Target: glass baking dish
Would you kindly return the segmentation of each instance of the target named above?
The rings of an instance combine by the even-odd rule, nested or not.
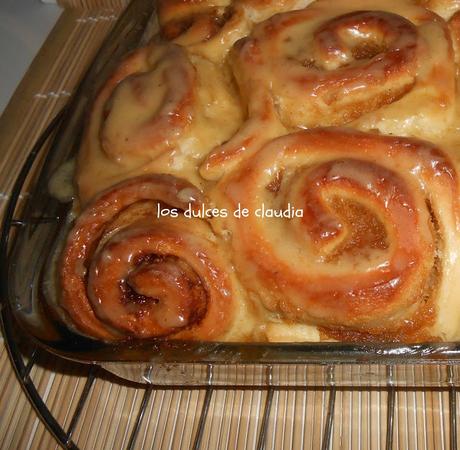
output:
[[[283,386],[287,387],[326,386],[460,386],[460,343],[429,343],[413,345],[387,344],[305,343],[297,344],[175,342],[149,341],[109,344],[92,340],[74,332],[55,316],[44,300],[49,288],[45,275],[56,252],[56,244],[68,228],[68,217],[73,203],[60,201],[49,194],[49,181],[58,169],[73,158],[77,150],[87,104],[118,58],[141,42],[153,11],[153,3],[149,0],[133,0],[106,40],[68,105],[49,126],[30,154],[18,178],[4,217],[1,245],[2,313],[5,329],[12,326],[12,317],[28,337],[53,354],[80,362],[97,364],[121,377],[134,381],[173,386]],[[28,196],[20,196],[21,192],[29,192]],[[17,203],[23,197],[22,205]]]

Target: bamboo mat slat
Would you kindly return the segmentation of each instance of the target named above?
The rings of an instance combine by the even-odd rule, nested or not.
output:
[[[2,157],[0,161],[0,216],[3,211],[13,184],[28,153],[42,131],[50,121],[65,104],[89,63],[121,11],[112,9],[113,17],[110,21],[87,21],[88,17],[92,17],[92,11],[83,12],[65,9],[45,44],[38,54],[6,108],[0,120],[0,153]]]
[[[267,391],[218,390],[214,392],[211,399],[209,410],[203,433],[202,448],[234,448],[255,449],[260,427],[263,410],[267,395]]]
[[[194,437],[197,431],[200,413],[204,401],[205,393],[203,390],[153,390],[142,425],[139,431],[139,435],[136,448],[154,449],[177,448],[192,448]]]
[[[46,42],[37,55],[6,108],[0,120],[0,217],[3,212],[13,184],[27,155],[37,138],[50,121],[65,104],[83,73],[122,10],[123,2],[115,2],[103,11],[89,9],[85,11],[66,9],[62,14]],[[56,447],[57,443],[36,414],[15,376],[2,338],[0,338],[0,447],[15,449],[29,448],[48,449]],[[78,369],[72,366],[72,374],[68,374],[64,369],[65,365],[53,358],[51,367],[34,366],[30,375],[50,410],[64,428],[68,426],[86,379],[86,371],[78,374]]]
[[[321,449],[325,429],[331,425],[330,448],[334,450],[386,449],[388,393],[385,389],[359,390],[355,389],[303,390],[295,381],[301,366],[278,367],[274,375],[287,380],[298,390],[202,389],[152,389],[119,380],[101,371],[96,371],[93,383],[87,367],[40,354],[29,375],[48,408],[64,430],[72,429],[72,439],[80,449],[114,449],[131,447],[137,449],[191,449],[197,443],[201,449],[259,449],[260,431],[265,430],[265,449]],[[21,83],[0,121],[0,215],[3,210],[13,183],[29,150],[44,128],[66,102],[85,69],[127,2],[123,0],[61,0],[67,7]],[[449,391],[440,389],[395,391],[393,449],[452,449],[449,440]],[[4,345],[0,337],[0,449],[58,449],[57,442],[38,417],[16,379]],[[248,371],[236,366],[225,374],[227,384],[250,381],[260,383],[260,370]],[[417,368],[398,368],[408,380],[416,376]],[[349,378],[354,376],[353,370],[369,370],[364,367],[355,369],[343,367],[337,370],[350,371]],[[322,381],[322,371],[318,370],[318,384]],[[215,367],[216,374],[227,368]],[[457,392],[457,405],[460,405],[460,392]],[[139,421],[142,405],[144,413]],[[386,370],[384,366],[375,370]],[[197,436],[200,426],[202,433]]]
[[[120,10],[127,6],[130,0],[57,0],[59,5],[65,8],[70,8],[82,10],[93,10],[99,13],[104,13],[106,9],[114,8]]]

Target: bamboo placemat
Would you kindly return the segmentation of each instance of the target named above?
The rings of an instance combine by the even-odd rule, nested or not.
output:
[[[119,11],[126,7],[130,0],[58,0],[57,3],[65,8],[73,8],[79,10],[88,10],[93,11],[98,13],[103,12],[104,8],[115,9]]]
[[[387,408],[394,400],[393,449],[454,449],[449,440],[449,392],[443,389],[396,391],[389,395],[386,389],[359,390],[353,389],[323,390],[319,388],[310,390],[190,389],[181,390],[148,388],[119,380],[102,371],[71,363],[42,353],[34,355],[35,362],[28,376],[49,409],[64,430],[70,430],[72,440],[82,449],[150,448],[155,449],[197,448],[208,449],[259,449],[265,441],[265,449],[317,449],[326,447],[325,432],[330,429],[330,449],[387,449]],[[65,103],[107,33],[121,12],[127,1],[68,0],[60,2],[73,7],[65,10],[16,92],[0,120],[0,214],[3,210],[15,178],[29,150],[45,127]],[[35,412],[14,374],[4,343],[0,341],[0,445],[2,449],[50,449],[59,446]],[[32,349],[23,344],[26,359]],[[264,441],[259,435],[264,430]]]

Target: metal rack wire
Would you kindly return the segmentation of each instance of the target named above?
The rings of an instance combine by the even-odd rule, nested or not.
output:
[[[5,335],[8,345],[11,359],[19,379],[23,387],[41,419],[63,447],[70,449],[78,449],[77,445],[73,440],[73,434],[84,410],[94,383],[102,373],[97,366],[91,366],[87,368],[86,380],[68,427],[64,430],[54,417],[39,394],[30,373],[42,351],[38,349],[32,349],[27,363],[18,347],[11,324],[11,318],[4,309],[2,316]],[[204,387],[205,394],[199,415],[198,425],[193,438],[192,450],[196,450],[206,448],[203,441],[204,430],[209,413],[211,401],[215,393],[223,388],[212,386],[212,379],[213,365],[209,365],[209,384]],[[146,413],[150,398],[157,387],[152,385],[140,386],[136,387],[142,394],[142,399],[138,410],[135,414],[135,420],[125,450],[131,450],[138,447],[139,432]],[[331,446],[337,392],[341,389],[332,385],[326,389],[328,394],[327,406],[321,442],[321,450],[329,450]],[[265,449],[270,415],[273,410],[273,399],[275,392],[284,389],[277,387],[268,387],[266,391],[265,403],[263,407],[255,449],[260,450]],[[385,449],[389,450],[394,448],[395,431],[394,427],[395,415],[395,399],[397,388],[391,385],[391,367],[389,367],[389,381],[387,389],[387,425],[386,432]],[[453,450],[458,449],[456,417],[457,413],[457,390],[454,385],[446,389],[449,393],[449,418],[450,424],[449,447]],[[270,377],[271,366],[267,366],[267,377]]]

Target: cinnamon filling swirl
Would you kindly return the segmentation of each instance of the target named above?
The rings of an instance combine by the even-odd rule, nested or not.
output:
[[[131,338],[156,338],[165,336],[187,339],[215,339],[226,334],[238,309],[232,300],[233,285],[226,262],[208,225],[200,219],[188,219],[178,215],[180,211],[201,206],[203,199],[201,192],[185,181],[164,175],[153,175],[133,179],[115,186],[95,199],[80,216],[70,234],[62,256],[62,267],[60,273],[62,292],[61,304],[81,331],[93,337],[106,340],[117,340]],[[174,216],[160,218],[155,215],[157,201],[175,210]]]
[[[337,129],[319,129],[292,134],[273,141],[247,160],[238,172],[223,178],[215,194],[217,199],[232,208],[243,207],[253,211],[262,204],[279,208],[288,204],[304,211],[301,218],[267,220],[253,215],[235,220],[231,214],[222,226],[239,238],[232,241],[237,270],[246,287],[270,310],[290,320],[324,327],[328,330],[346,332],[348,337],[365,335],[384,340],[419,339],[435,321],[436,298],[444,279],[446,261],[440,262],[444,247],[441,230],[442,222],[460,224],[457,174],[447,156],[429,144],[415,140],[377,136]]]

